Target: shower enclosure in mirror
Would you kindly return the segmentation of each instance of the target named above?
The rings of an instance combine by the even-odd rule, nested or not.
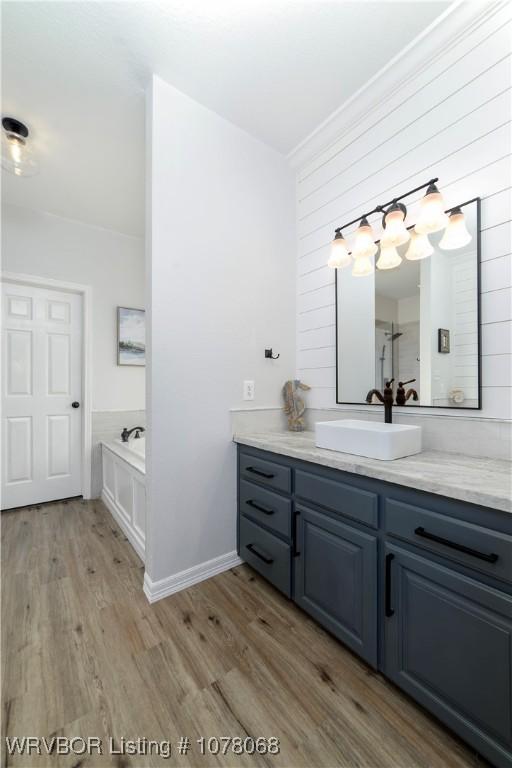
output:
[[[371,388],[383,389],[386,381],[394,378],[396,387],[399,381],[408,382],[418,393],[419,401],[409,404],[432,407],[477,409],[481,407],[480,386],[480,199],[474,199],[460,206],[471,240],[465,245],[449,250],[439,247],[443,232],[428,235],[433,252],[417,261],[406,258],[407,244],[397,249],[403,261],[394,269],[375,269],[363,276],[354,275],[350,269],[336,269],[336,342],[337,402],[341,404],[361,404],[366,402],[366,395]]]

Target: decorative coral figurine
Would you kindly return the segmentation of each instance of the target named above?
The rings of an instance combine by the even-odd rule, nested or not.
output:
[[[296,379],[285,382],[282,391],[284,402],[284,411],[287,415],[288,419],[288,430],[298,432],[306,430],[303,417],[306,407],[304,400],[299,393],[300,390],[306,391],[311,389],[309,386]]]

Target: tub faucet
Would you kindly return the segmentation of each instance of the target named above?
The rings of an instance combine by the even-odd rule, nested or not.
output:
[[[145,432],[145,428],[140,426],[136,426],[129,430],[124,426],[121,436],[121,440],[124,442],[128,442],[130,435],[135,432],[134,438],[140,438],[140,433]]]
[[[378,400],[384,404],[384,419],[385,423],[392,423],[393,390],[392,385],[394,379],[385,382],[385,387],[382,394],[378,389],[373,389],[369,391],[366,397],[366,403],[371,404],[374,394]]]
[[[419,397],[417,392],[415,389],[411,388],[405,392],[405,385],[412,383],[416,381],[416,379],[412,379],[405,382],[399,381],[396,396],[396,404],[400,406],[404,406],[408,400],[412,397],[414,401],[418,401]]]

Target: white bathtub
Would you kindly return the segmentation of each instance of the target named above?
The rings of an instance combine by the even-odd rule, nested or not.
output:
[[[102,443],[102,489],[101,498],[123,531],[141,559],[145,562],[146,506],[145,477],[145,438],[132,438],[127,443],[117,440]]]

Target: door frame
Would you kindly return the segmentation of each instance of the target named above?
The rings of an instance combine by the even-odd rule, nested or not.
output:
[[[82,493],[84,499],[91,499],[92,447],[92,415],[91,392],[92,362],[92,337],[90,325],[92,316],[91,310],[92,304],[92,286],[32,275],[2,271],[0,275],[1,284],[8,283],[43,288],[77,294],[82,297],[82,435],[81,445]]]

